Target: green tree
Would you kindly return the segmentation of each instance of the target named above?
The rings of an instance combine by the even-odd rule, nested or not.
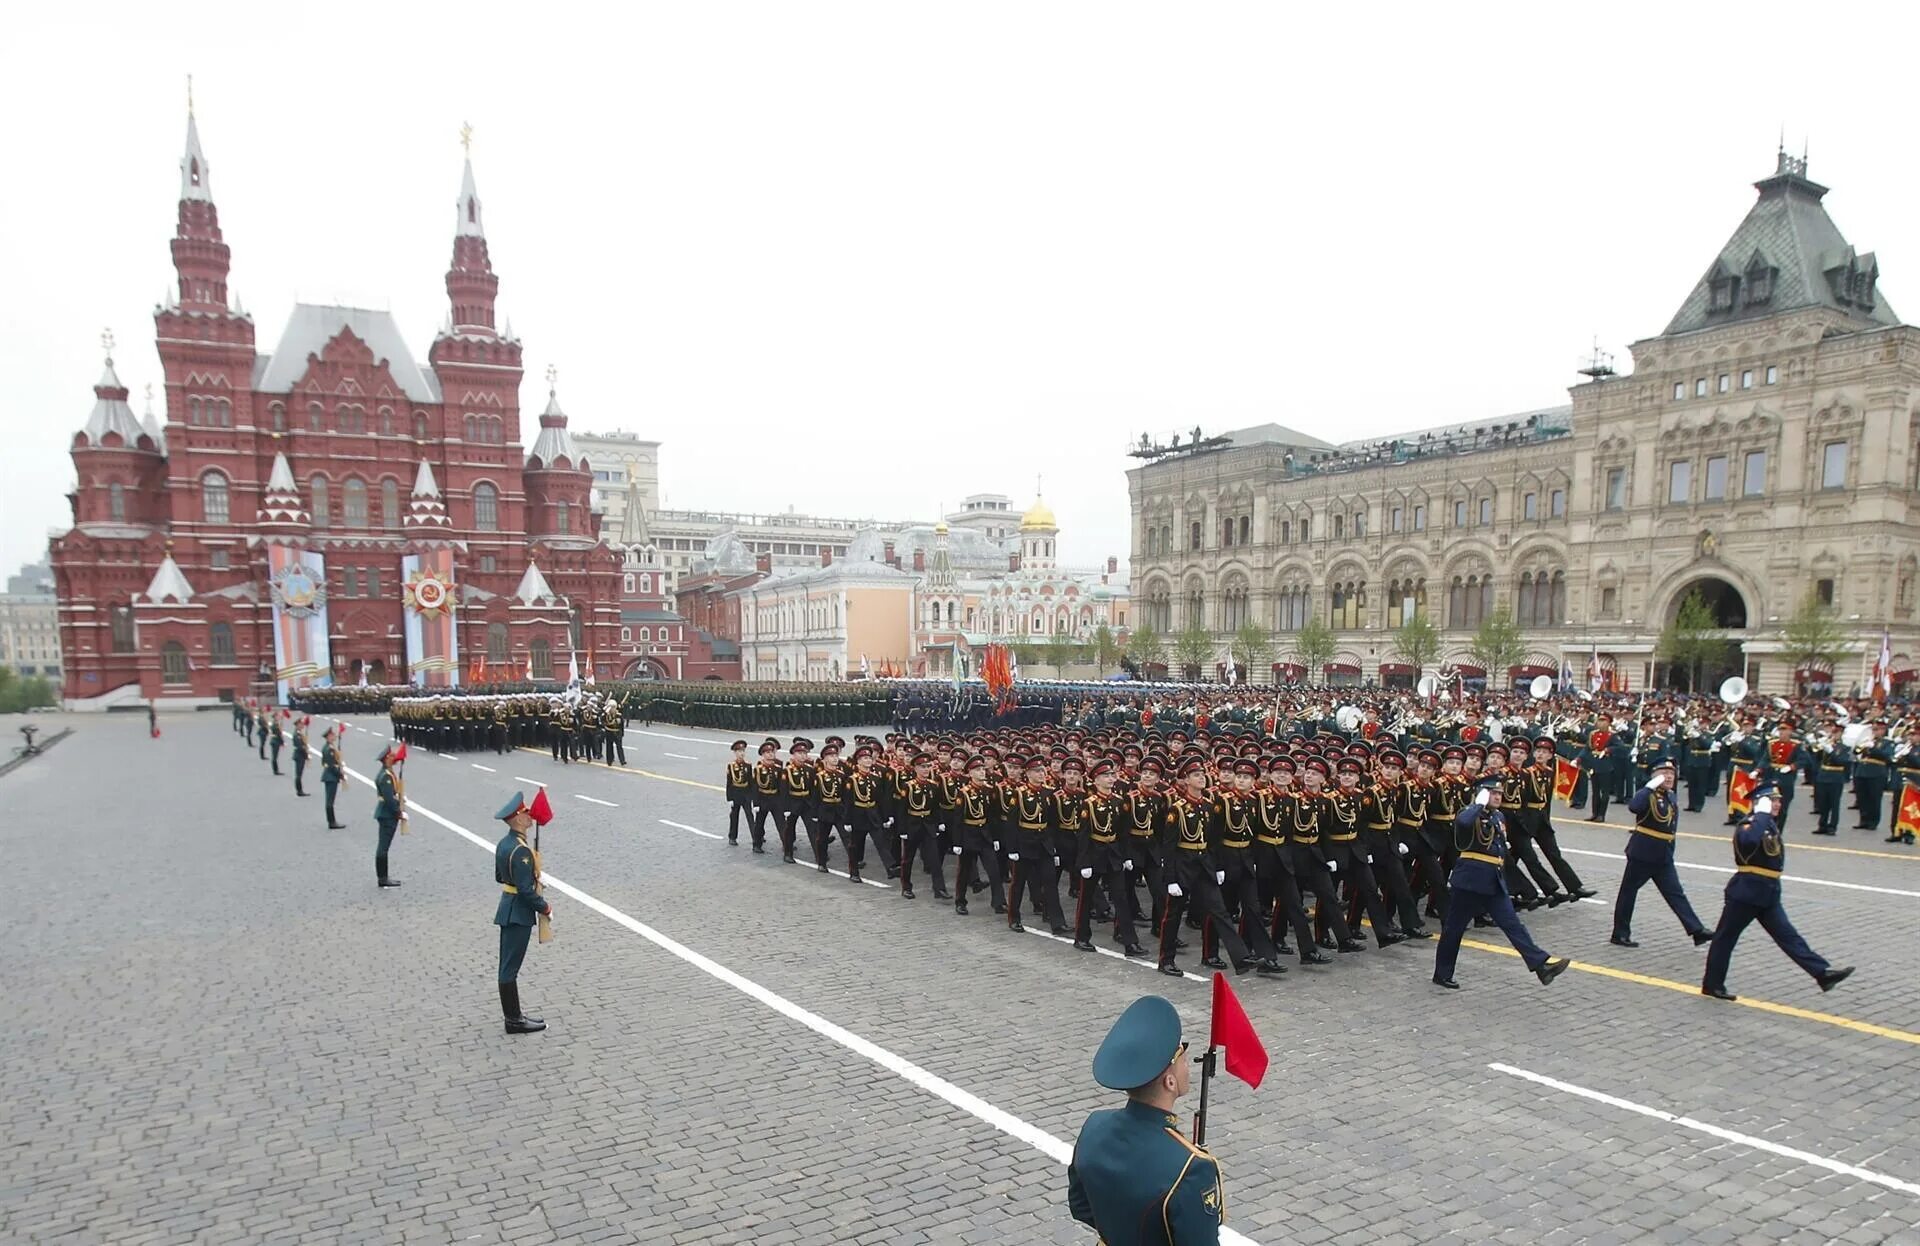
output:
[[[1041,646],[1036,643],[1023,641],[1009,646],[1015,661],[1028,672],[1028,677],[1032,677],[1033,669],[1045,661],[1044,653]]]
[[[1507,671],[1522,661],[1526,654],[1526,645],[1519,627],[1504,605],[1483,621],[1469,645],[1469,652],[1486,671],[1489,689],[1504,688],[1508,679]]]
[[[1081,647],[1068,638],[1058,637],[1047,641],[1042,648],[1045,663],[1055,668],[1056,676],[1064,678],[1066,667],[1077,659],[1081,651]]]
[[[1243,680],[1251,681],[1256,670],[1270,661],[1274,640],[1272,631],[1258,622],[1250,619],[1239,627],[1232,639],[1231,650],[1241,671]]]
[[[1130,634],[1125,649],[1125,656],[1134,663],[1139,675],[1143,678],[1147,677],[1149,667],[1159,664],[1163,658],[1165,643],[1162,637],[1150,627],[1143,626]]]
[[[1421,614],[1402,624],[1394,633],[1390,648],[1393,653],[1415,668],[1416,678],[1425,666],[1438,656],[1441,641],[1438,630],[1427,615]]]
[[[1308,683],[1324,679],[1324,669],[1336,652],[1337,640],[1330,626],[1317,617],[1305,623],[1294,636],[1293,650],[1301,665],[1306,668]]]
[[[1196,622],[1188,625],[1174,640],[1174,651],[1189,679],[1198,679],[1207,664],[1212,661],[1216,652],[1216,643],[1211,633],[1202,625]]]
[[[1721,664],[1728,659],[1733,649],[1732,643],[1722,635],[1712,608],[1696,589],[1689,591],[1679,604],[1674,620],[1663,629],[1656,642],[1655,655],[1671,666],[1687,673],[1689,690],[1698,690],[1705,666]]]
[[[1103,676],[1111,669],[1117,665],[1122,655],[1122,647],[1110,627],[1103,621],[1094,631],[1091,643],[1091,657],[1098,673]]]
[[[54,688],[50,681],[42,677],[17,678],[11,669],[0,667],[0,713],[19,712],[56,705],[56,696]]]
[[[1836,670],[1841,661],[1855,651],[1844,628],[1832,608],[1822,604],[1817,596],[1810,592],[1783,625],[1781,656],[1798,668],[1823,665]]]

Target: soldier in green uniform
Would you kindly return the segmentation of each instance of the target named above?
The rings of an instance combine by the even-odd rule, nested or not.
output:
[[[337,739],[338,728],[330,727],[323,733],[321,776],[324,795],[328,829],[345,829],[344,824],[336,820],[335,803],[338,788],[343,776],[342,758]]]
[[[1178,1013],[1165,997],[1147,996],[1135,1001],[1117,1020],[1094,1057],[1093,1074],[1100,1086],[1128,1092],[1126,1106],[1090,1114],[1078,1137],[1068,1171],[1068,1201],[1072,1217],[1095,1228],[1105,1246],[1216,1244],[1226,1212],[1218,1161],[1181,1134],[1174,1106],[1189,1089],[1190,1076]]]
[[[395,743],[381,754],[381,769],[375,780],[377,799],[375,815],[378,832],[375,862],[378,884],[380,888],[400,887],[400,880],[389,878],[389,851],[400,822],[404,816],[398,767],[403,763],[406,755],[406,745]]]
[[[294,769],[295,787],[296,795],[302,797],[308,796],[303,787],[304,773],[309,756],[309,749],[306,727],[310,719],[303,719],[295,722],[292,739],[292,760]]]
[[[550,902],[539,892],[538,858],[525,837],[534,820],[519,791],[495,814],[509,829],[496,846],[496,881],[502,889],[493,924],[499,927],[499,955],[498,984],[506,1034],[536,1033],[547,1028],[543,1019],[523,1013],[517,986],[517,976],[539,917],[551,914]]]

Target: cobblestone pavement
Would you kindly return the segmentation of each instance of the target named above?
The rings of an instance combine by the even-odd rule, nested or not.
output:
[[[1003,1243],[1092,1241],[1066,1214],[1059,1149],[1108,1097],[1090,1082],[1087,1060],[1113,1015],[1139,992],[1166,992],[1203,1035],[1207,986],[1000,925],[982,902],[963,920],[928,894],[915,901],[727,846],[718,780],[726,736],[678,727],[630,731],[628,771],[555,764],[543,751],[447,758],[416,751],[406,774],[414,827],[394,848],[398,891],[373,887],[371,793],[359,782],[343,790],[339,833],[210,714],[168,721],[156,742],[133,717],[83,718],[62,748],[0,781],[12,815],[0,831],[20,914],[3,971],[9,1041],[0,1048],[0,1241],[423,1241]],[[1860,972],[1824,996],[1756,930],[1743,939],[1730,984],[1752,1007],[1702,999],[1697,952],[1651,889],[1642,898],[1634,952],[1606,944],[1622,831],[1561,816],[1562,845],[1603,899],[1531,915],[1530,929],[1577,968],[1543,990],[1496,941],[1463,952],[1460,993],[1430,988],[1432,943],[1369,951],[1238,988],[1275,1061],[1262,1088],[1217,1081],[1209,1143],[1224,1158],[1230,1226],[1255,1242],[1920,1242],[1919,985],[1903,960],[1920,905],[1920,854],[1850,831],[1818,852],[1792,827],[1788,908],[1815,948]],[[549,875],[593,900],[556,899],[558,939],[529,953],[522,994],[553,1028],[529,1039],[502,1035],[492,983],[494,887],[487,853],[436,817],[492,843],[491,811],[524,780],[549,782],[559,818],[542,838]],[[1705,920],[1719,909],[1728,856],[1718,818],[1687,821],[1682,878]],[[350,735],[347,764],[365,776],[385,722],[364,718]],[[1497,1064],[1612,1097],[1600,1101],[1490,1067]]]

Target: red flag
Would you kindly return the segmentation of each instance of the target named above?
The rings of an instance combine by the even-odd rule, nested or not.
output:
[[[1573,762],[1564,758],[1555,758],[1554,797],[1564,803],[1570,803],[1580,778],[1580,768]]]
[[[1268,1067],[1268,1054],[1223,973],[1215,972],[1213,980],[1213,992],[1210,1045],[1225,1047],[1225,1069],[1252,1087],[1258,1087]]]
[[[1902,789],[1894,831],[1901,834],[1920,832],[1920,788],[1909,786]]]
[[[1727,808],[1730,815],[1738,815],[1751,813],[1751,793],[1758,785],[1758,775],[1756,771],[1735,768],[1729,776]]]
[[[528,807],[528,812],[537,824],[543,827],[551,821],[554,815],[548,800],[546,789],[542,786],[538,791],[535,798]]]

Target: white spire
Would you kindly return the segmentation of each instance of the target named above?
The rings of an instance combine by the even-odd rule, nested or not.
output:
[[[416,498],[425,497],[439,498],[440,494],[437,483],[427,460],[423,458],[419,464],[411,495]]]
[[[297,491],[286,454],[282,451],[276,453],[267,488],[268,493],[283,493],[290,494]]]
[[[170,598],[183,605],[193,599],[194,593],[181,570],[169,552],[157,570],[145,593],[147,600],[156,604],[164,602]]]
[[[540,571],[535,561],[530,560],[513,597],[523,605],[530,606],[540,604],[550,604],[558,600]]]
[[[457,205],[456,236],[484,237],[481,202],[477,192],[470,157],[463,162],[463,174],[460,195]]]
[[[410,499],[408,512],[403,522],[407,529],[451,529],[451,523],[429,463],[423,458],[419,464]]]
[[[304,507],[288,461],[284,451],[277,451],[267,485],[261,496],[259,522],[263,524],[283,524],[303,526],[310,522],[310,516]]]
[[[628,548],[644,547],[653,544],[644,512],[642,495],[633,466],[630,462],[627,468],[627,480],[622,518],[620,543]]]
[[[101,376],[94,389],[96,401],[83,430],[87,443],[98,448],[108,434],[117,434],[125,448],[136,448],[139,438],[147,433],[127,403],[128,391],[118,376],[110,354],[106,358]],[[105,334],[102,342],[111,350],[111,334]],[[157,441],[153,449],[158,450]]]
[[[190,104],[185,150],[181,162],[181,200],[211,201],[210,180],[210,167],[202,149],[194,116]]]

